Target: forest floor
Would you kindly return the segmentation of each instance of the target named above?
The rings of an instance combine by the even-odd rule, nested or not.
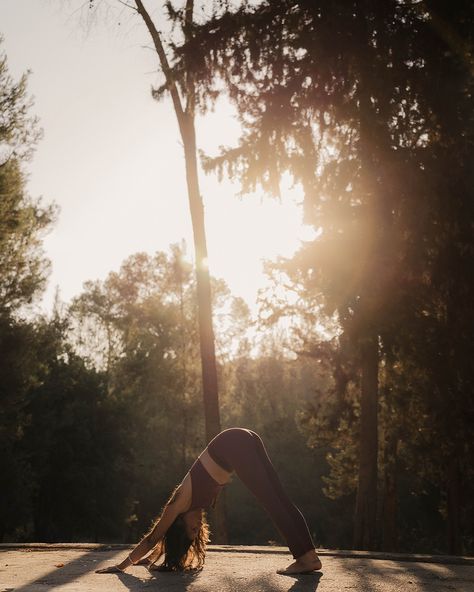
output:
[[[95,570],[115,563],[124,558],[129,548],[125,546],[81,545],[66,544],[62,545],[0,545],[0,592],[116,592],[120,591],[205,592],[340,592],[348,590],[352,592],[474,592],[474,558],[441,557],[329,551],[321,551],[322,571],[310,575],[284,576],[276,574],[276,570],[290,563],[291,558],[285,549],[277,547],[210,547],[204,569],[196,574],[150,573],[146,568],[137,566],[122,574],[96,574]]]

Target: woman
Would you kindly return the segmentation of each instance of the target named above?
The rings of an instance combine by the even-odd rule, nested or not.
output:
[[[309,573],[322,568],[304,518],[285,493],[259,436],[251,430],[240,428],[231,428],[220,433],[212,440],[193,465],[166,505],[161,515],[148,533],[122,562],[108,568],[100,569],[97,573],[115,573],[137,564],[147,564],[151,569],[157,560],[164,556],[162,563],[156,569],[174,571],[203,567],[205,548],[208,538],[208,530],[202,510],[213,505],[219,493],[234,472],[256,497],[264,507],[285,539],[295,560],[290,566],[277,572],[283,574]]]

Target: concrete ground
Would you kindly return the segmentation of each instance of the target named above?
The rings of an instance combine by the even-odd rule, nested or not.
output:
[[[204,569],[196,574],[151,573],[144,567],[136,566],[124,574],[95,574],[96,569],[113,564],[125,557],[129,549],[123,546],[106,547],[98,545],[26,545],[22,546],[0,545],[0,592],[116,592],[120,591],[207,592],[334,592],[338,591],[365,592],[474,592],[474,558],[439,558],[428,556],[417,556],[321,551],[323,567],[320,573],[297,576],[283,576],[275,573],[277,569],[288,564],[292,557],[281,548],[231,547],[210,547]]]

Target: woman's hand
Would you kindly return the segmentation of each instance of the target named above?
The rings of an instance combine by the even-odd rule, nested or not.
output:
[[[123,572],[122,568],[121,570],[118,565],[113,565],[108,567],[99,569],[94,572],[97,573],[102,574],[115,573],[123,573]]]
[[[130,556],[127,556],[121,563],[97,570],[96,569],[96,573],[117,573],[124,572],[126,568],[127,568],[133,565],[132,560],[131,562]]]

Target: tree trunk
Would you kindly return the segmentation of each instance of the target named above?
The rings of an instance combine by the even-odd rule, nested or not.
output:
[[[369,244],[368,250],[370,263],[365,276],[365,293],[361,294],[360,325],[364,329],[360,341],[361,363],[361,392],[359,466],[358,485],[355,510],[353,543],[355,548],[371,550],[376,549],[377,535],[376,531],[377,517],[377,466],[378,444],[378,368],[379,364],[378,333],[373,324],[377,316],[380,294],[374,294],[374,286],[370,286],[369,282],[377,278],[377,246],[381,231],[380,208],[380,189],[376,180],[377,176],[374,164],[374,152],[377,146],[371,92],[373,75],[372,64],[374,59],[367,19],[372,12],[373,0],[364,0],[356,12],[356,25],[354,34],[358,37],[361,63],[363,68],[359,73],[357,94],[359,103],[359,145],[358,149],[361,169],[361,177],[364,181],[369,233],[366,238]]]
[[[389,434],[385,444],[384,457],[384,480],[383,503],[383,525],[382,550],[387,551],[397,551],[398,543],[398,529],[397,510],[398,506],[397,499],[397,472],[398,440],[397,436],[393,434]]]
[[[184,148],[187,188],[194,238],[199,332],[200,344],[206,443],[221,431],[218,396],[218,388],[214,334],[212,320],[212,306],[210,276],[208,266],[203,202],[200,194],[197,161],[194,115],[194,83],[189,73],[186,84],[186,108],[183,107],[178,88],[172,74],[161,39],[160,34],[141,0],[135,0],[137,11],[143,19],[154,43],[172,100]],[[215,512],[218,516],[215,532],[217,542],[222,543],[226,542],[224,505],[218,501]],[[191,28],[193,17],[193,0],[187,0],[185,11],[185,27],[183,32],[186,38]]]
[[[183,135],[186,169],[186,175],[190,210],[191,214],[196,258],[196,274],[199,328],[203,390],[206,436],[207,443],[221,431],[219,410],[217,374],[215,352],[215,341],[212,320],[212,303],[210,277],[207,262],[207,245],[206,240],[203,204],[199,189],[194,122],[191,117],[187,115]]]
[[[197,296],[204,407],[206,438],[208,443],[220,430],[220,421],[218,399],[217,375],[212,314],[211,292],[209,272],[207,264],[207,248],[205,230],[203,204],[199,189],[194,121],[194,93],[192,80],[189,84],[186,110],[183,109],[177,86],[173,78],[163,46],[160,35],[141,0],[136,0],[137,11],[142,17],[153,40],[170,92],[184,147],[187,185],[192,222],[196,260]],[[188,2],[186,8],[187,18],[192,19],[193,2]]]
[[[461,519],[460,515],[461,503],[460,470],[458,461],[454,458],[449,464],[447,470],[447,482],[446,486],[447,496],[447,532],[448,552],[453,555],[461,555],[463,551],[462,547],[461,524]]]
[[[354,548],[359,549],[373,550],[376,546],[377,481],[377,457],[378,445],[377,422],[378,390],[378,337],[374,335],[364,339],[361,346],[362,362],[361,410],[358,487],[356,501],[354,525]]]

